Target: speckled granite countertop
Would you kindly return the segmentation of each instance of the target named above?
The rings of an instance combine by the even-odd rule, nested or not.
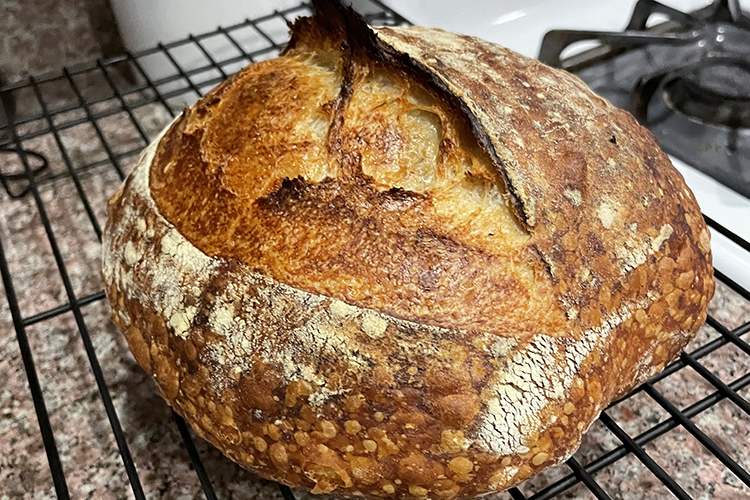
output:
[[[27,331],[72,498],[129,498],[133,497],[72,312],[28,326]],[[110,322],[105,301],[96,301],[81,308],[148,499],[182,499],[205,498],[169,409],[155,393],[153,384],[137,366],[123,338]],[[54,490],[10,314],[4,301],[0,316],[0,500],[54,498]],[[22,314],[27,317],[68,302],[32,196],[15,200],[0,192],[0,236],[8,260]],[[42,185],[39,190],[54,230],[76,294],[80,297],[102,289],[98,271],[100,246],[70,178],[64,177]],[[750,499],[750,490],[682,428],[678,427],[645,446],[646,451],[696,499]],[[750,417],[725,399],[692,419],[696,424],[746,470],[750,468]],[[278,487],[241,469],[197,437],[196,443],[219,499],[281,498]],[[613,499],[673,498],[666,488],[631,454],[594,475],[596,480]],[[647,394],[640,393],[607,412],[632,436],[669,417]],[[680,409],[715,391],[702,377],[687,367],[655,385]],[[90,123],[65,130],[61,139],[75,165],[80,165],[106,157]],[[110,164],[89,171],[80,179],[101,225],[105,221],[105,203],[120,181]],[[728,344],[702,359],[703,364],[728,383],[750,371],[750,357]],[[719,320],[732,329],[750,320],[750,305],[721,284],[709,310]],[[143,145],[127,115],[120,113],[99,121],[107,138],[123,152]],[[621,444],[600,422],[593,424],[576,456],[584,464]],[[54,173],[65,169],[52,136],[48,134],[29,141],[25,146],[47,155]],[[152,137],[170,118],[156,105],[137,109],[137,118]],[[570,472],[564,464],[533,478],[520,488],[528,495]],[[704,325],[688,351],[720,335]],[[580,483],[559,498],[595,498]],[[126,170],[133,166],[134,155],[120,165]],[[748,388],[739,393],[749,399]],[[510,498],[505,492],[496,498]]]

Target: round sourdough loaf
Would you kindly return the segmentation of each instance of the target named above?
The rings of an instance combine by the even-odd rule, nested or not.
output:
[[[607,404],[669,363],[702,325],[714,289],[708,233],[693,195],[652,136],[629,115],[593,94],[575,77],[476,38],[425,28],[369,28],[350,11],[325,2],[317,4],[318,16],[296,21],[290,45],[278,58],[252,64],[184,111],[149,148],[111,201],[103,245],[103,274],[115,324],[124,332],[137,362],[152,376],[162,397],[203,437],[244,468],[290,485],[348,496],[446,499],[465,498],[512,486],[573,454],[587,428]]]

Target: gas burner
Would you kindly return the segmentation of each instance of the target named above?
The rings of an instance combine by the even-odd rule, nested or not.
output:
[[[642,123],[648,125],[649,121],[648,114],[649,104],[656,92],[661,89],[661,96],[670,108],[705,124],[721,125],[731,128],[750,128],[750,61],[708,53],[700,62],[672,71],[662,72],[652,77],[640,80],[633,91],[629,108]]]
[[[708,7],[692,13],[685,13],[651,0],[639,0],[626,30],[620,33],[588,31],[553,30],[545,35],[539,57],[540,61],[575,72],[595,91],[615,104],[632,112],[637,119],[657,135],[664,150],[750,198],[750,18],[740,11],[738,0],[718,0]],[[564,59],[560,55],[570,45],[582,41],[598,41],[601,46]],[[647,23],[655,13],[668,17],[666,22],[648,29]]]

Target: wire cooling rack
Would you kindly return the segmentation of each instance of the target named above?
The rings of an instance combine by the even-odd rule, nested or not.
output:
[[[36,455],[23,455],[35,446],[14,450],[15,437],[0,443],[9,458],[0,459],[0,496],[32,496],[22,476],[46,455],[49,474],[36,470],[42,493],[62,499],[85,494],[93,498],[103,491],[115,497],[156,498],[177,497],[178,483],[192,473],[195,490],[184,498],[239,498],[243,496],[226,485],[227,470],[240,469],[197,439],[176,413],[150,427],[131,414],[164,413],[149,384],[146,395],[123,401],[123,374],[111,367],[122,364],[124,342],[106,338],[114,330],[107,320],[98,273],[98,255],[106,200],[132,166],[138,153],[178,111],[247,63],[276,56],[286,41],[286,23],[298,16],[311,14],[310,4],[305,4],[144,51],[32,78],[0,88],[8,123],[0,123],[0,173],[4,192],[0,194],[0,270],[9,308],[8,339],[15,333],[16,345],[7,344],[8,357],[0,361],[0,368],[25,373],[28,383],[7,388],[5,397],[21,407],[30,398],[34,408],[15,427],[32,426],[35,413],[39,431],[27,430],[27,440],[40,440]],[[750,293],[718,270],[719,287],[707,321],[694,343],[660,374],[611,405],[587,433],[581,448],[565,465],[552,468],[498,497],[517,499],[586,498],[750,498],[750,418],[746,389],[750,383],[750,345],[742,338],[750,329]],[[354,6],[373,24],[408,24],[405,19],[376,0],[357,1]],[[90,426],[90,447],[112,451],[106,460],[89,463],[73,449],[76,426]],[[55,342],[65,332],[75,332],[66,342],[81,342],[83,353],[71,364],[45,369],[48,358],[62,364]],[[291,490],[247,475],[236,481],[262,483],[262,489],[245,488],[245,496],[296,498]],[[87,378],[94,388],[82,414],[69,409],[83,403],[74,397],[69,404],[63,395],[78,390],[79,378]],[[139,460],[169,439],[182,442],[173,456]],[[708,225],[750,253],[750,244],[707,217]],[[112,476],[90,486],[103,466]],[[128,374],[140,373],[132,362],[123,369]],[[160,482],[152,478],[165,470],[167,477]],[[16,478],[16,490],[3,491]],[[0,425],[0,439],[11,431]],[[86,467],[95,472],[79,474]]]

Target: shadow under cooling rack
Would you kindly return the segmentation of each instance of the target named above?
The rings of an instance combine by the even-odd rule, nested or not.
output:
[[[171,412],[172,429],[161,421],[148,436],[155,443],[174,438],[182,443],[176,455],[142,465],[130,448],[147,449],[153,443],[139,443],[145,418],[134,409],[152,400],[154,412],[168,412],[145,380],[129,383],[132,365],[115,370],[122,362],[117,349],[101,340],[111,333],[113,340],[121,337],[108,323],[98,273],[98,253],[106,202],[132,166],[138,154],[179,111],[246,64],[276,56],[287,40],[286,24],[298,16],[312,13],[309,3],[137,53],[64,70],[59,74],[33,77],[0,89],[3,104],[13,101],[15,112],[7,124],[0,123],[0,177],[5,191],[1,196],[0,267],[20,362],[30,391],[15,398],[30,396],[38,423],[39,449],[49,467],[50,492],[62,499],[69,499],[72,482],[79,493],[98,471],[92,465],[89,478],[78,473],[79,462],[66,458],[70,446],[67,422],[55,416],[67,412],[66,385],[79,383],[76,378],[60,381],[60,372],[47,373],[38,359],[60,361],[55,342],[64,336],[63,351],[73,344],[82,347],[74,365],[61,370],[88,379],[98,421],[91,420],[93,442],[108,441],[115,452],[106,466],[124,473],[124,485],[137,500],[153,496],[144,489],[144,467],[153,475],[167,466],[171,484],[177,481],[177,472],[194,475],[206,499],[216,499],[216,476],[238,468],[196,440],[182,419]],[[677,448],[665,449],[664,439],[673,435],[689,455],[699,450],[720,483],[732,484],[733,491],[750,496],[749,451],[738,451],[732,437],[722,435],[717,429],[729,430],[750,448],[750,406],[742,392],[750,385],[750,346],[743,337],[750,331],[750,293],[717,270],[720,292],[696,341],[660,374],[610,406],[589,432],[580,450],[562,466],[550,469],[501,496],[537,500],[585,494],[600,499],[654,497],[655,492],[687,500],[702,492],[670,457],[683,454]],[[356,2],[355,6],[371,24],[408,24],[405,19],[375,0]],[[620,464],[652,481],[648,487],[642,480],[624,493],[612,466]],[[735,241],[744,251],[750,251],[750,244],[708,218],[709,227]],[[291,489],[279,484],[278,494],[288,500],[295,498]],[[683,385],[690,386],[689,401],[674,391]],[[203,465],[207,454],[219,465]],[[181,463],[178,453],[186,453],[190,462]]]

